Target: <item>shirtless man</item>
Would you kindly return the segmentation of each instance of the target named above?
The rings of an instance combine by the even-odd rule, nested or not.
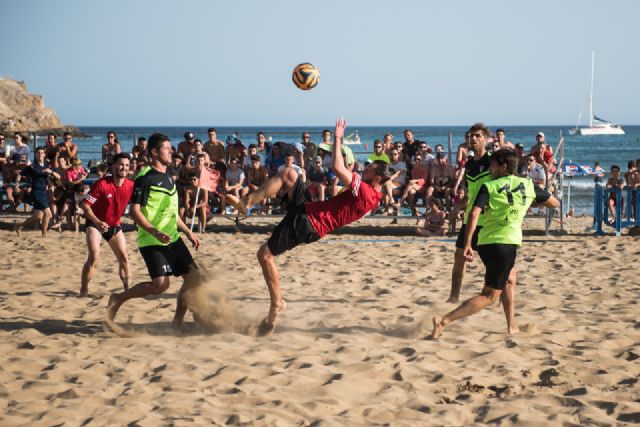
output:
[[[514,146],[511,142],[506,140],[505,137],[505,130],[501,128],[500,128],[496,130],[496,139],[498,143],[500,148],[509,148],[513,150]]]
[[[447,162],[446,154],[442,151],[437,151],[435,161],[431,162],[430,177],[430,186],[427,192],[427,197],[429,198],[434,197],[441,200],[444,198],[447,212],[451,209],[452,199],[452,191],[455,179],[455,169]]]
[[[208,141],[204,145],[204,151],[208,153],[211,162],[225,161],[225,147],[223,142],[217,139],[217,130],[214,128],[208,128]]]
[[[184,222],[187,217],[191,218],[195,215],[198,219],[198,229],[200,233],[204,233],[206,227],[208,211],[208,190],[200,188],[198,192],[199,178],[199,174],[191,173],[189,176],[190,186],[186,188],[184,193],[185,199],[185,206],[181,215]]]
[[[63,142],[58,145],[55,157],[54,163],[54,167],[59,167],[60,162],[58,161],[61,157],[66,159],[68,164],[72,158],[77,157],[78,149],[77,145],[73,141],[73,135],[69,132],[64,132],[63,137]]]
[[[515,151],[508,149],[502,149],[493,153],[490,162],[490,172],[492,179],[482,184],[473,201],[464,238],[464,247],[463,251],[466,261],[471,262],[474,256],[472,242],[480,213],[484,211],[484,225],[477,238],[477,250],[486,270],[484,278],[484,286],[480,294],[466,301],[457,308],[443,316],[434,315],[432,338],[437,339],[447,325],[454,321],[477,313],[500,298],[502,302],[507,323],[507,332],[511,334],[519,331],[515,317],[515,294],[516,274],[515,263],[518,249],[522,243],[522,223],[528,209],[532,202],[541,203],[550,208],[558,207],[558,201],[546,191],[534,185],[530,179],[515,176],[517,169],[517,157]]]
[[[610,189],[618,189],[622,190],[625,185],[625,181],[620,175],[620,166],[614,165],[610,167],[611,175],[606,184],[605,188]],[[616,218],[616,214],[615,210],[616,204],[616,196],[615,192],[611,192],[609,197],[608,204],[609,210],[613,220]],[[621,199],[621,211],[624,216],[623,206],[624,208],[624,199],[621,194],[620,201]]]
[[[119,275],[125,291],[129,288],[130,270],[125,237],[120,224],[121,218],[130,202],[133,191],[133,181],[127,178],[130,167],[130,159],[128,154],[118,153],[112,157],[112,175],[103,177],[94,183],[82,201],[80,206],[84,213],[87,220],[85,229],[87,249],[87,259],[82,269],[80,297],[88,297],[88,286],[100,255],[100,247],[102,239],[107,241],[119,264]]]
[[[180,237],[179,230],[183,231],[196,250],[201,246],[198,237],[191,232],[178,215],[178,197],[175,183],[166,170],[172,161],[172,147],[169,139],[166,135],[155,133],[148,138],[148,151],[151,158],[150,167],[142,171],[135,181],[131,210],[131,214],[138,227],[138,247],[147,267],[151,280],[139,283],[124,292],[110,295],[107,310],[107,323],[112,324],[121,305],[132,298],[141,298],[162,293],[170,287],[170,276],[182,276],[184,283],[178,294],[176,311],[173,321],[174,328],[181,328],[187,309],[183,292],[197,280],[197,267],[187,247]]]
[[[287,213],[284,218],[276,227],[267,242],[262,245],[257,254],[269,292],[271,301],[269,313],[259,326],[259,334],[266,334],[274,330],[277,317],[285,309],[286,304],[281,294],[279,273],[275,263],[275,257],[301,244],[314,242],[334,230],[357,220],[378,206],[382,197],[381,191],[382,185],[389,177],[388,168],[384,162],[373,162],[364,171],[362,177],[352,172],[346,167],[341,150],[346,126],[345,120],[341,118],[336,123],[332,150],[333,156],[333,171],[347,188],[337,196],[326,201],[310,202],[305,203],[303,178],[291,168],[285,168],[279,175],[268,180],[263,187],[240,200],[233,201],[239,211],[243,212],[258,201],[276,194],[281,188],[286,190],[288,197]]]

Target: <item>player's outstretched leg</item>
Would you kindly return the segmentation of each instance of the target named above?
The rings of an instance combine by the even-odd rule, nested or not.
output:
[[[257,256],[259,262],[269,291],[270,299],[270,307],[268,315],[261,321],[258,331],[258,335],[266,335],[274,330],[276,321],[281,312],[286,308],[286,303],[282,298],[280,288],[280,277],[279,272],[275,263],[275,258],[268,246],[265,242],[258,251]]]
[[[467,317],[480,311],[494,302],[498,298],[499,298],[502,291],[488,287],[484,287],[481,294],[472,298],[467,300],[454,310],[441,317],[437,315],[433,317],[433,324],[432,339],[437,339],[441,335],[444,328],[450,323],[461,318]]]

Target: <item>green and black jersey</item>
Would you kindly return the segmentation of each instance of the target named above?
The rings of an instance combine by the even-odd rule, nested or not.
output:
[[[153,168],[149,168],[140,172],[135,181],[132,203],[140,205],[141,212],[144,216],[155,228],[171,237],[170,242],[166,244],[161,242],[138,225],[138,247],[155,246],[165,246],[178,240],[179,234],[177,225],[178,211],[178,197],[176,185],[169,174],[160,172]]]
[[[489,168],[491,157],[488,151],[484,156],[479,159],[469,159],[466,164],[465,169],[465,179],[467,184],[468,194],[468,200],[463,223],[466,224],[477,194],[481,186],[487,181],[491,180],[491,176]],[[484,222],[483,214],[481,214],[478,220],[477,226],[482,226]]]

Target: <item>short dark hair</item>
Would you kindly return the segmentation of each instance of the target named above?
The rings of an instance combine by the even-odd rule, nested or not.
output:
[[[375,139],[374,142],[374,147],[377,144],[382,145],[383,143],[383,141],[379,139]]]
[[[37,146],[39,147],[36,147],[34,151],[39,151],[41,150],[46,152],[46,147],[42,146]]]
[[[72,133],[67,131],[63,133],[63,137],[72,136]]]
[[[491,156],[491,162],[494,162],[500,166],[507,165],[507,170],[510,175],[515,175],[517,171],[518,161],[517,155],[514,150],[508,148],[504,148],[495,151]]]
[[[501,128],[497,128],[495,132],[496,134],[501,132],[504,133],[505,133],[505,130]]]
[[[629,162],[628,160],[628,167],[635,167],[636,163],[634,160],[630,160]]]
[[[487,137],[490,135],[490,130],[485,124],[481,122],[478,122],[474,124],[469,128],[469,133],[472,133],[476,131],[480,131],[483,132],[484,136]]]
[[[612,165],[610,169],[612,172],[614,169],[618,169],[616,170],[620,171],[620,167],[617,165]]]
[[[47,137],[54,136],[52,137],[57,138],[57,135],[54,133],[49,133],[48,132]]]
[[[121,159],[127,159],[131,161],[131,157],[129,153],[125,153],[121,152],[122,153],[115,154],[112,159],[112,163],[114,163]]]
[[[265,136],[264,132],[260,131],[258,132],[257,132],[256,136],[261,136],[259,135]]]
[[[248,149],[255,148],[257,149],[258,148],[256,144],[250,144],[248,147]]]
[[[322,132],[322,134],[329,133],[329,134],[331,133],[330,130],[326,129],[325,128]]]
[[[217,134],[217,132],[216,128],[208,128],[207,133],[216,132]]]
[[[145,141],[148,139],[144,137],[139,137],[137,141],[139,142],[137,143],[143,142],[141,141]]]
[[[153,133],[148,139],[148,149],[149,153],[150,153],[152,149],[159,150],[162,146],[165,141],[170,141],[169,137],[167,135],[159,133]]]
[[[381,184],[385,183],[389,180],[391,176],[388,165],[385,161],[380,160],[376,160],[372,163],[373,165],[375,174],[381,177]]]

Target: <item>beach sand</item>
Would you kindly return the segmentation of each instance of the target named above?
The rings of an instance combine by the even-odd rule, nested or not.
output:
[[[420,239],[411,236],[363,235],[356,228],[349,234],[333,235],[285,254],[277,259],[287,306],[273,335],[256,339],[255,326],[268,311],[268,295],[254,254],[266,237],[264,230],[254,233],[207,233],[195,258],[207,271],[207,280],[197,301],[214,309],[215,333],[202,330],[188,314],[185,336],[176,335],[170,327],[180,280],[173,280],[170,291],[157,297],[124,303],[116,320],[130,336],[121,337],[103,327],[107,297],[121,287],[114,257],[105,243],[88,298],[77,298],[80,271],[85,258],[84,235],[51,233],[46,239],[29,230],[21,240],[8,230],[0,231],[4,274],[0,290],[0,425],[99,425],[288,425],[391,425],[395,426],[496,424],[501,425],[609,425],[621,422],[640,423],[640,337],[638,260],[640,241],[632,237],[594,237],[584,233],[546,238],[537,233],[527,235],[518,259],[517,317],[522,333],[508,337],[502,308],[497,306],[449,326],[437,342],[425,338],[431,332],[431,317],[456,307],[444,302],[448,296],[454,244],[450,239]],[[463,300],[480,291],[484,270],[480,260],[474,260],[464,279]],[[140,254],[135,249],[135,233],[127,233],[134,282],[146,280],[147,272]],[[575,221],[573,231],[583,232],[589,219]]]

